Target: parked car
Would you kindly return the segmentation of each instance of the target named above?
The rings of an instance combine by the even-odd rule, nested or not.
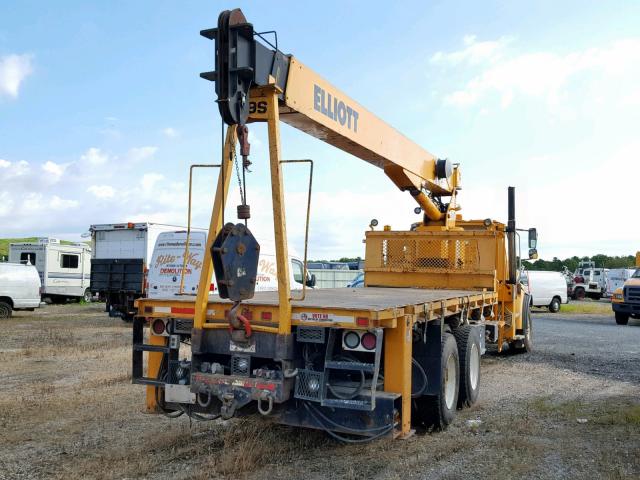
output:
[[[11,263],[0,263],[0,318],[10,318],[14,310],[28,310],[32,311],[36,308],[40,306],[41,298],[41,286],[40,277],[34,265]]]
[[[549,271],[523,271],[521,275],[521,282],[527,291],[531,296],[531,306],[540,307],[547,307],[551,313],[559,313],[562,303],[568,303],[567,284],[564,276],[561,272]]]

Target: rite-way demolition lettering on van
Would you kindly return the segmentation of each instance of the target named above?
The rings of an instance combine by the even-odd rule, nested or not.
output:
[[[181,275],[184,263],[184,258],[187,235],[187,231],[163,232],[158,236],[149,266],[147,296],[151,298],[159,299],[170,298],[180,294]],[[196,295],[206,246],[206,233],[201,231],[191,231],[184,276],[184,283],[182,294],[189,295]],[[256,287],[256,291],[277,290],[277,279],[276,258],[274,254],[266,253],[261,251],[259,259]],[[302,288],[304,270],[302,261],[294,257],[289,257],[290,263],[290,282],[292,290]],[[315,285],[315,276],[307,274],[306,284],[311,287]],[[212,278],[210,290],[214,293],[217,289]]]

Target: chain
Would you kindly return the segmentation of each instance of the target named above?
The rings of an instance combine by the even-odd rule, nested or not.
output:
[[[245,202],[245,197],[239,168],[239,164],[236,153],[235,146],[232,150],[232,154],[233,160],[235,166],[238,183],[240,195],[241,203],[244,204]]]

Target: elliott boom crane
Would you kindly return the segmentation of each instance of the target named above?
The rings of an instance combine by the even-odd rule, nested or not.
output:
[[[384,435],[407,436],[415,425],[444,427],[454,419],[455,410],[475,403],[480,386],[480,357],[487,342],[527,351],[532,342],[528,300],[516,278],[515,190],[509,189],[509,221],[507,225],[491,220],[462,220],[456,198],[461,181],[459,168],[447,159],[438,159],[364,108],[292,56],[284,54],[262,34],[258,33],[238,9],[220,13],[217,28],[201,31],[202,36],[215,41],[215,70],[200,75],[214,82],[220,114],[228,127],[197,298],[139,299],[139,316],[134,325],[133,382],[147,385],[147,409],[175,415],[186,413],[197,418],[230,417],[255,403],[258,411],[286,424],[323,429],[341,440],[377,438]],[[306,274],[301,280],[302,296],[292,294],[289,275],[282,167],[280,148],[280,120],[380,168],[400,190],[409,192],[423,212],[423,220],[406,231],[370,231],[366,233],[365,289],[306,289]],[[240,140],[243,174],[250,163],[247,123],[267,122],[279,292],[254,292],[259,248],[248,227],[250,212],[244,193],[237,215],[244,223],[223,225],[223,213],[235,155],[235,141]],[[177,360],[181,341],[191,340],[191,354],[187,360]],[[214,272],[220,296],[210,294],[208,286]],[[150,324],[149,344],[143,343],[143,327]],[[143,375],[143,352],[148,352],[147,376]],[[534,246],[535,230],[531,230],[530,246]]]

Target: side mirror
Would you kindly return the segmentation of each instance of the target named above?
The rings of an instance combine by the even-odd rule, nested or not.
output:
[[[530,228],[528,231],[528,245],[529,249],[533,249],[535,250],[537,246],[537,232],[536,228]]]
[[[309,278],[307,278],[306,282],[306,286],[311,287],[315,287],[316,283],[316,278],[315,274],[311,274]]]
[[[538,253],[536,249],[535,248],[531,248],[529,251],[529,257],[530,261],[532,258],[533,260],[538,259]]]

